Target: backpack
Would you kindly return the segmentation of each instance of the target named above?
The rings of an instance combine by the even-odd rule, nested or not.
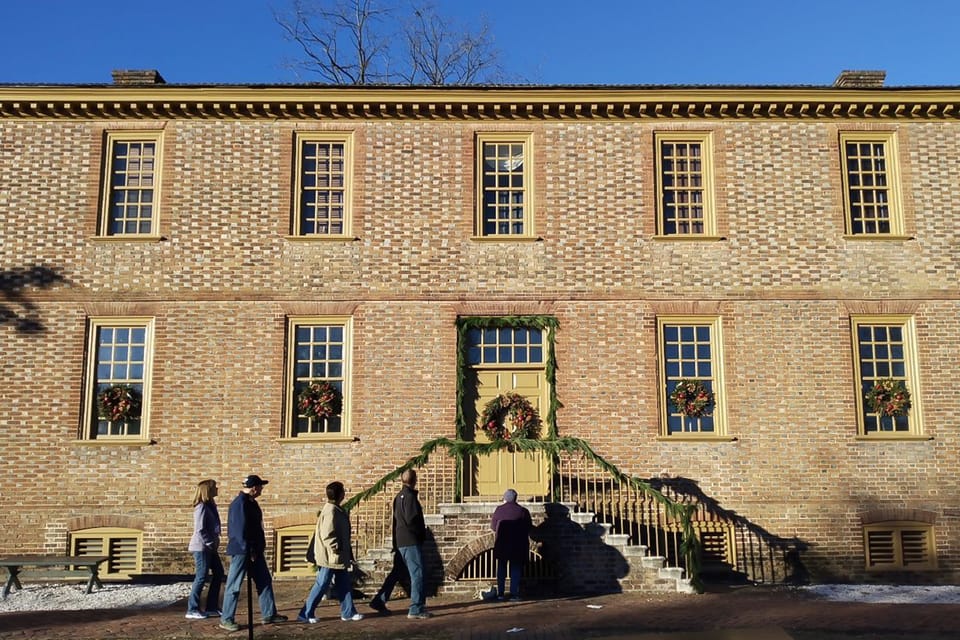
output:
[[[310,539],[308,546],[306,550],[305,557],[306,561],[311,564],[316,564],[315,548],[315,533]]]

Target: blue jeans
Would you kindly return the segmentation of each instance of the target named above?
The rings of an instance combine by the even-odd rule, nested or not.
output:
[[[508,570],[507,566],[509,562],[510,586],[510,596],[520,597],[520,584],[523,571],[523,563],[501,559],[497,559],[497,585],[498,589],[497,594],[501,597],[506,595],[505,589],[506,579]]]
[[[394,565],[374,599],[378,598],[385,603],[389,601],[393,588],[403,575],[405,568],[410,577],[410,592],[411,602],[408,613],[413,614],[422,613],[425,609],[425,599],[423,589],[423,566],[421,549],[419,545],[400,547],[394,557]],[[402,559],[403,564],[398,563],[398,559]]]
[[[247,574],[246,555],[232,555],[225,588],[221,621],[234,621],[240,592]],[[258,553],[250,565],[250,574],[257,590],[262,619],[268,619],[277,614],[274,596],[272,588],[272,579],[264,557],[262,553]]]
[[[334,588],[333,594],[341,603],[340,610],[341,618],[349,618],[357,613],[354,605],[352,593],[352,578],[349,571],[345,569],[334,569],[326,567],[319,567],[315,582],[298,617],[306,619],[314,617],[315,610],[333,580]]]
[[[193,552],[195,563],[195,577],[188,600],[188,612],[196,612],[201,611],[199,607],[202,590],[209,570],[211,577],[206,602],[206,611],[210,612],[219,610],[219,596],[224,577],[224,569],[218,553],[216,549],[206,548],[202,551]]]

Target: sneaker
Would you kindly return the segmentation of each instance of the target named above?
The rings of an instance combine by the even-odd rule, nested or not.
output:
[[[376,611],[382,615],[389,615],[391,612],[387,607],[385,603],[379,597],[375,597],[369,602],[369,606]]]
[[[218,626],[222,629],[232,632],[238,631],[240,628],[238,624],[232,620],[222,620]]]
[[[285,622],[288,620],[287,616],[282,615],[278,614],[275,614],[267,618],[262,619],[263,624],[272,624],[276,623]]]
[[[185,616],[186,619],[205,619],[209,616],[206,613],[198,611],[189,611]]]
[[[311,624],[315,624],[319,622],[319,619],[314,617],[306,617],[301,615],[297,617],[297,621],[299,622]]]
[[[348,617],[341,617],[342,622],[343,621],[359,621],[363,619],[364,617],[361,613],[356,613],[352,616]]]
[[[425,611],[418,613],[408,613],[408,619],[428,619],[433,617],[432,613]]]

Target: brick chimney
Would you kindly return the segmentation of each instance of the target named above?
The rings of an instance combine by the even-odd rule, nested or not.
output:
[[[884,83],[886,72],[882,70],[843,70],[834,81],[833,86],[839,88],[873,88],[882,87]]]
[[[148,70],[112,70],[113,83],[117,85],[132,86],[165,84],[165,81],[157,70],[150,69]]]

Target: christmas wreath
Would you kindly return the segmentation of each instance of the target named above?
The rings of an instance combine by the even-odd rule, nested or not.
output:
[[[104,388],[98,393],[96,398],[99,418],[115,422],[127,422],[139,418],[141,411],[141,398],[138,390],[128,384],[117,384]]]
[[[669,397],[670,401],[682,416],[698,418],[709,414],[707,410],[714,402],[714,394],[706,388],[703,382],[697,379],[683,379],[678,382]]]
[[[541,422],[538,412],[527,399],[515,393],[509,392],[491,399],[485,406],[480,421],[481,427],[491,440],[512,440],[520,438],[536,438],[539,433]]]
[[[896,417],[906,415],[911,406],[911,396],[905,385],[904,381],[895,379],[881,379],[875,381],[865,396],[866,401],[873,412],[881,416]]]
[[[326,380],[312,381],[299,393],[297,400],[297,407],[300,414],[308,418],[318,419],[329,418],[339,414],[342,409],[342,398],[339,390]]]

